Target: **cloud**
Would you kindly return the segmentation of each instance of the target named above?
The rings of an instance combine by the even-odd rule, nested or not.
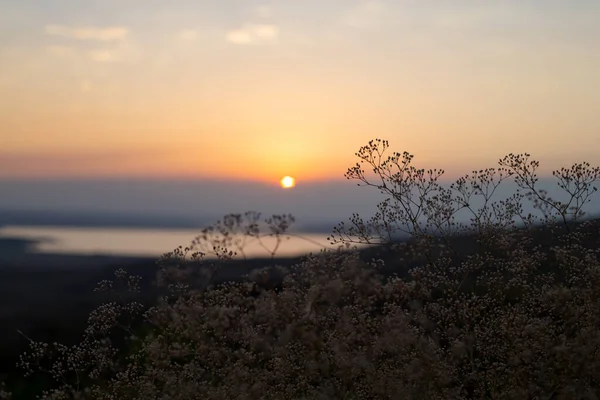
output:
[[[227,40],[233,43],[238,44],[246,44],[251,42],[252,38],[249,32],[239,29],[241,30],[236,30],[228,32],[227,36]]]
[[[76,50],[72,47],[59,45],[51,45],[46,47],[46,51],[53,56],[62,57],[74,54]]]
[[[44,28],[47,35],[64,37],[81,40],[104,41],[115,41],[124,39],[129,33],[128,29],[124,27],[107,27],[103,28],[93,27],[72,27],[61,25],[48,25]]]
[[[198,37],[198,32],[192,29],[184,29],[186,30],[181,30],[178,34],[178,39],[185,42],[188,41],[195,41]]]
[[[366,28],[375,25],[383,15],[385,6],[384,2],[380,0],[363,0],[355,7],[345,12],[342,16],[342,23],[350,27],[357,28]]]
[[[89,52],[89,55],[92,60],[98,62],[111,62],[116,61],[116,57],[114,53],[108,50],[100,49],[102,50],[94,50]]]
[[[232,43],[237,44],[254,44],[271,43],[276,42],[279,34],[278,27],[274,25],[264,24],[245,24],[239,29],[231,31],[227,33],[227,40]]]

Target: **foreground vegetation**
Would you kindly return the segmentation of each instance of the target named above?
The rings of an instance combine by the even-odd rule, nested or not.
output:
[[[600,390],[600,223],[584,220],[583,207],[597,189],[592,185],[600,178],[600,169],[583,162],[552,173],[568,199],[562,202],[551,198],[537,186],[536,163],[526,154],[507,156],[499,161],[499,167],[472,172],[447,188],[437,183],[444,171],[416,169],[409,153],[386,155],[389,143],[376,139],[358,151],[359,162],[345,175],[387,195],[372,218],[365,220],[357,215],[336,227],[331,238],[341,249],[308,256],[290,268],[271,267],[254,271],[245,281],[215,282],[214,276],[237,256],[243,256],[244,243],[236,233],[257,241],[265,233],[283,239],[294,218],[277,215],[263,221],[258,213],[230,215],[207,229],[190,245],[163,256],[158,281],[163,294],[151,308],[136,301],[140,278],[118,270],[114,281],[101,281],[97,289],[114,295],[114,299],[92,312],[80,343],[72,346],[30,340],[30,347],[19,364],[33,380],[47,375],[54,386],[41,396],[47,399],[330,399],[394,398],[421,399],[552,399],[599,398]],[[392,257],[361,257],[352,244],[386,245]],[[515,182],[520,189],[507,199],[492,200],[498,186],[507,179]],[[412,241],[398,243],[392,240],[399,231],[411,235]],[[469,234],[476,238],[476,245],[465,247],[460,239]],[[459,211],[471,214],[469,224],[456,222]],[[532,203],[537,213],[524,213],[526,202]],[[202,261],[208,252],[218,257],[214,262]],[[483,205],[478,208],[471,206],[475,198]]]

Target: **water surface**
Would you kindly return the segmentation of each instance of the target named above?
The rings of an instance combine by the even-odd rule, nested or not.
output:
[[[73,227],[34,226],[5,226],[0,228],[0,237],[7,237],[40,240],[34,247],[34,251],[45,253],[85,254],[142,256],[153,256],[157,257],[178,247],[189,245],[199,233],[199,229],[172,229]],[[312,252],[318,252],[324,248],[334,249],[338,245],[332,245],[327,239],[327,234],[295,233],[285,236],[276,251],[276,256],[282,257],[303,255]],[[273,237],[265,237],[261,239],[262,244],[254,238],[247,237],[243,249],[246,257],[270,257],[278,241]],[[211,244],[206,242],[205,250],[210,250]],[[243,236],[235,236],[236,239],[244,240]],[[230,250],[238,250],[234,247]]]

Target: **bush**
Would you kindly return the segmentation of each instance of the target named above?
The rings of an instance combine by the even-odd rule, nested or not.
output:
[[[244,281],[214,282],[215,273],[244,249],[240,237],[260,241],[262,229],[282,239],[293,222],[292,216],[275,216],[263,222],[257,213],[230,215],[206,230],[187,248],[179,248],[162,258],[161,286],[167,291],[156,306],[146,308],[118,292],[115,282],[102,282],[99,288],[116,293],[116,300],[95,310],[80,345],[69,347],[33,342],[20,363],[28,373],[48,373],[58,385],[42,396],[48,399],[84,398],[95,399],[306,399],[345,398],[469,399],[596,398],[600,395],[600,259],[597,221],[583,221],[583,208],[596,188],[591,185],[600,178],[600,170],[584,162],[552,173],[569,198],[564,202],[554,200],[537,186],[536,163],[528,154],[510,155],[499,161],[499,167],[472,172],[447,188],[437,182],[444,171],[416,169],[412,164],[413,155],[394,153],[386,158],[387,142],[375,139],[356,153],[360,160],[345,176],[377,189],[387,196],[368,221],[356,215],[335,228],[331,240],[342,245],[338,250],[311,254],[289,269],[273,266],[253,271]],[[365,259],[352,244],[386,246],[395,257]],[[491,201],[498,186],[505,180],[514,180],[519,190],[507,199]],[[119,270],[116,279],[135,293],[138,280]],[[458,223],[456,217],[460,211],[471,214],[471,224]],[[411,235],[412,240],[400,242],[393,240],[400,231]],[[539,214],[523,213],[524,201],[529,201]],[[477,196],[483,204],[478,210],[470,204]],[[217,261],[203,259],[210,250]]]

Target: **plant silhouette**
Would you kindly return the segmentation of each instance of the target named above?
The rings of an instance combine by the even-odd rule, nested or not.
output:
[[[20,365],[28,375],[48,374],[56,384],[41,395],[46,399],[324,399],[481,399],[556,399],[597,398],[600,394],[600,225],[597,220],[584,220],[584,207],[596,190],[594,184],[600,177],[600,168],[582,162],[553,172],[558,185],[569,197],[565,202],[556,201],[537,185],[539,163],[528,154],[510,154],[498,161],[498,167],[472,172],[446,187],[438,182],[444,171],[419,169],[413,165],[413,155],[406,152],[387,155],[388,141],[375,139],[355,153],[359,160],[344,176],[386,194],[372,219],[354,215],[334,228],[330,240],[340,248],[308,255],[290,269],[276,266],[275,249],[268,249],[272,264],[252,271],[242,280],[215,282],[215,274],[242,253],[247,240],[259,240],[265,233],[283,241],[295,219],[288,214],[262,219],[259,213],[231,214],[202,232],[188,247],[179,247],[161,258],[160,284],[164,294],[156,305],[146,308],[132,297],[139,289],[139,279],[119,269],[114,280],[101,282],[98,288],[116,297],[92,313],[80,343],[74,346],[38,342],[31,338],[29,350],[21,357]],[[507,199],[493,200],[500,184],[512,179],[519,189]],[[382,250],[376,255],[355,248],[360,244]],[[458,222],[458,212],[468,212],[470,222]],[[523,213],[525,203],[532,204],[536,213]],[[396,241],[397,233],[410,234],[410,240]],[[475,197],[484,203],[479,209],[471,206]],[[215,260],[204,259],[211,252]]]

